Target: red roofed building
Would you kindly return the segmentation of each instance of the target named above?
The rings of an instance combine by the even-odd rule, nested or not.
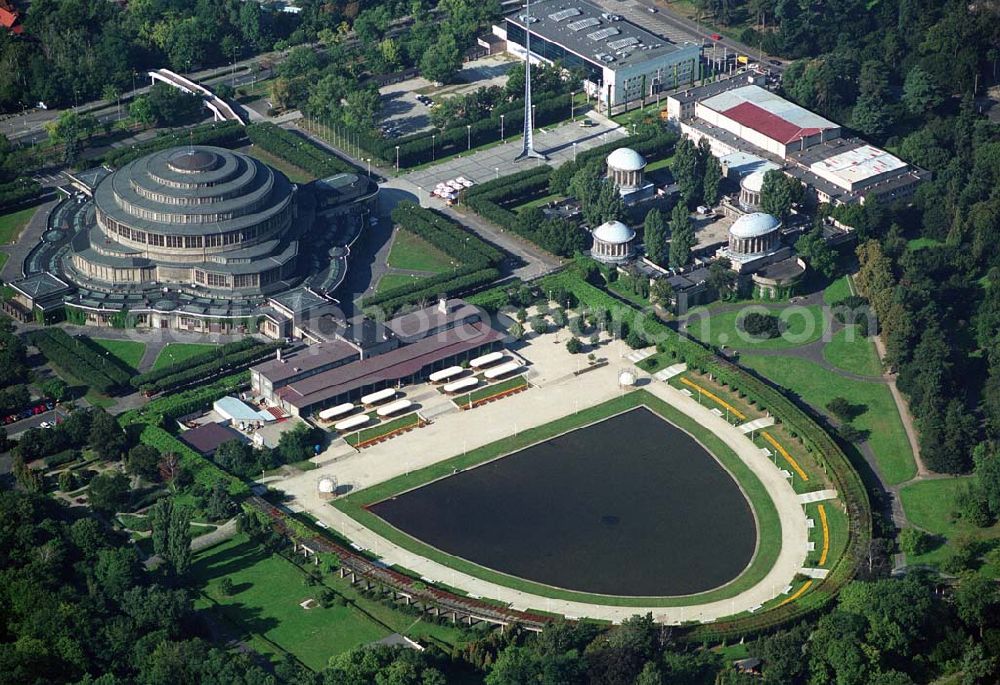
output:
[[[19,13],[15,7],[4,0],[0,0],[0,25],[7,29],[13,33],[19,35],[23,33],[23,26],[19,24],[20,17]]]

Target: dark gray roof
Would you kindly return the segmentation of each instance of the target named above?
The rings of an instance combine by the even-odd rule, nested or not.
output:
[[[197,427],[180,433],[179,437],[183,441],[202,454],[207,455],[214,453],[219,446],[234,439],[242,439],[241,434],[230,427],[217,423],[207,423]]]
[[[10,284],[12,288],[33,300],[37,300],[68,293],[72,290],[72,286],[49,272],[46,271],[30,275]]]
[[[531,5],[530,32],[558,44],[596,64],[612,69],[618,69],[643,63],[677,51],[683,47],[623,19],[609,20],[606,16],[614,15],[613,10],[606,11],[584,0],[544,0]],[[526,25],[523,9],[505,18],[523,29]],[[602,60],[597,55],[611,55],[614,61]]]
[[[332,300],[321,295],[306,287],[299,287],[274,296],[270,297],[271,301],[276,304],[295,315],[300,315],[317,307],[329,305],[333,304]]]
[[[445,311],[441,311],[437,303],[431,306],[404,314],[386,322],[386,327],[401,340],[405,342],[418,340],[438,330],[464,322],[478,321],[483,317],[480,309],[460,299],[448,299],[445,304]]]
[[[345,342],[338,340],[334,340],[314,345],[304,346],[290,352],[283,352],[281,361],[275,358],[258,365],[252,368],[274,384],[278,385],[290,378],[295,378],[351,358],[358,358],[360,355],[357,349]]]

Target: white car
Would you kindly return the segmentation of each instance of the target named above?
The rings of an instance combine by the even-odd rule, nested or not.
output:
[[[49,429],[53,427],[53,426],[49,421],[44,421],[39,424],[40,429]]]

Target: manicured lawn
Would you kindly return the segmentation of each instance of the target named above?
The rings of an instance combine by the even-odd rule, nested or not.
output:
[[[15,242],[21,231],[27,224],[38,209],[37,206],[0,216],[0,244],[11,244]]]
[[[516,377],[485,386],[471,392],[455,398],[452,400],[459,406],[465,405],[479,401],[496,395],[505,392],[526,386],[527,382],[523,376]]]
[[[424,279],[426,277],[402,274],[393,274],[384,274],[380,279],[376,287],[376,292],[381,293],[401,286],[410,284]]]
[[[0,251],[0,270],[2,270],[9,258],[9,254],[5,252]]]
[[[360,444],[378,438],[394,431],[409,427],[414,426],[419,422],[419,418],[418,413],[414,412],[404,416],[393,419],[363,430],[348,436],[346,440],[349,444],[355,447]]]
[[[906,558],[908,563],[937,566],[950,555],[952,541],[964,537],[981,542],[986,547],[994,547],[1000,540],[1000,523],[981,529],[958,517],[955,501],[957,493],[972,481],[972,477],[955,477],[921,481],[907,486],[900,491],[900,495],[905,514],[911,523],[945,539],[943,544],[925,554]],[[993,578],[1000,576],[1000,570],[987,564],[982,571]]]
[[[298,567],[281,557],[264,553],[245,536],[240,535],[197,555],[190,574],[201,585],[204,596],[199,607],[214,607],[231,623],[251,637],[253,646],[268,655],[276,654],[280,649],[291,653],[312,669],[318,670],[324,667],[332,656],[379,639],[387,635],[389,631],[352,606],[315,607],[306,610],[299,604],[309,598],[318,599],[323,588],[306,586],[303,581],[304,575]],[[235,592],[227,597],[218,588],[223,577],[231,578]]]
[[[534,207],[541,207],[554,200],[563,199],[564,195],[552,193],[542,196],[513,208],[514,213],[521,213]]]
[[[780,551],[781,537],[777,511],[760,482],[745,464],[721,440],[684,414],[644,391],[638,389],[623,396],[478,448],[411,473],[402,475],[335,501],[333,505],[383,537],[402,547],[467,574],[509,587],[552,598],[605,603],[622,606],[687,606],[731,597],[759,582],[771,568]],[[368,510],[365,506],[453,473],[456,469],[465,469],[548,439],[566,432],[643,404],[697,438],[735,477],[750,500],[757,517],[760,542],[754,560],[746,571],[729,585],[700,594],[681,597],[628,597],[599,595],[559,589],[503,574],[437,550],[401,532]]]
[[[758,349],[785,349],[799,346],[813,342],[821,337],[823,330],[823,314],[818,304],[807,307],[792,305],[780,307],[767,308],[772,315],[778,316],[785,325],[784,331],[778,338],[764,339],[753,339],[741,330],[737,329],[737,321],[746,309],[740,309],[718,313],[713,313],[699,309],[692,313],[686,327],[687,333],[700,340],[720,347],[725,346],[732,348],[749,350]],[[753,305],[752,311],[763,311],[759,305]]]
[[[420,237],[404,229],[397,229],[394,234],[393,242],[387,260],[389,266],[403,270],[440,273],[453,268],[453,261],[443,252]]]
[[[870,339],[863,337],[858,333],[856,324],[845,327],[836,333],[830,341],[824,346],[823,354],[827,361],[837,367],[856,374],[875,377],[881,376],[882,368],[874,344]]]
[[[824,303],[829,305],[840,301],[851,295],[850,285],[847,276],[842,276],[830,284],[824,291],[823,297]]]
[[[818,365],[801,359],[782,356],[757,356],[746,354],[741,357],[741,363],[755,370],[790,391],[796,393],[806,402],[819,411],[826,413],[825,405],[836,397],[845,397],[853,404],[865,405],[866,411],[852,422],[859,429],[869,431],[869,442],[874,452],[883,479],[890,484],[900,483],[914,477],[916,468],[903,426],[888,388],[884,384],[849,379],[828,372]]]
[[[126,365],[136,370],[146,348],[145,343],[136,341],[116,340],[93,338],[93,342],[105,349]]]
[[[153,365],[153,370],[157,370],[177,362],[181,361],[216,347],[217,345],[201,343],[169,343],[162,348]]]
[[[650,302],[622,285],[621,281],[615,281],[607,285],[608,289],[624,299],[630,302],[640,308],[644,308],[650,306]]]

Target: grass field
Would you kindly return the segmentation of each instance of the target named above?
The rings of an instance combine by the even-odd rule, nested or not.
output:
[[[992,547],[1000,542],[1000,524],[979,528],[961,519],[957,514],[955,503],[956,494],[971,481],[971,477],[958,477],[921,481],[901,488],[900,496],[907,519],[913,524],[943,538],[945,543],[924,554],[906,558],[909,564],[922,564],[937,566],[950,555],[952,541],[963,537],[983,543],[984,547]],[[1000,577],[1000,570],[987,566],[982,570],[992,577]]]
[[[381,293],[401,286],[410,284],[424,279],[424,277],[404,274],[395,274],[389,273],[383,275],[379,280],[376,289],[376,293]]]
[[[823,354],[826,360],[837,367],[859,375],[877,377],[882,376],[882,367],[872,340],[862,337],[857,331],[856,324],[845,327],[836,333],[824,347]]]
[[[554,200],[560,200],[565,198],[565,196],[560,194],[553,193],[544,195],[513,208],[514,212],[519,214],[534,207],[541,207]]]
[[[0,251],[0,270],[2,270],[9,259],[9,254],[5,253],[7,252]]]
[[[466,394],[453,398],[453,402],[460,406],[466,405],[518,388],[529,385],[523,376],[516,377],[485,386]]]
[[[345,440],[351,445],[356,447],[360,444],[383,436],[394,431],[413,426],[416,426],[420,419],[418,413],[414,412],[409,414],[384,422],[376,426],[359,431],[346,437]]]
[[[0,216],[0,244],[11,244],[15,242],[20,233],[27,224],[38,209],[37,205],[36,207],[32,207],[8,214]]]
[[[404,548],[467,574],[505,586],[546,597],[623,606],[687,606],[731,597],[759,582],[771,568],[780,552],[781,542],[780,523],[775,507],[760,481],[724,442],[685,415],[648,393],[638,390],[609,401],[432,465],[418,471],[402,475],[335,501],[333,505],[381,536]],[[644,404],[681,428],[695,435],[734,475],[751,501],[758,520],[760,542],[754,559],[747,570],[727,586],[699,594],[682,597],[627,597],[598,595],[555,588],[494,571],[435,549],[401,532],[367,510],[365,506],[463,469],[482,463],[593,422]]]
[[[823,297],[824,303],[829,305],[840,301],[851,295],[850,285],[847,276],[842,276],[831,283],[824,291]]]
[[[796,393],[806,402],[819,411],[826,413],[825,405],[837,396],[847,398],[851,403],[863,405],[868,409],[853,421],[856,428],[869,431],[869,442],[875,454],[883,479],[890,484],[897,484],[910,479],[916,474],[916,467],[902,423],[888,388],[881,383],[853,380],[827,372],[817,364],[800,359],[783,356],[757,356],[746,354],[741,357],[741,363],[755,370],[791,392]]]
[[[174,363],[179,362],[216,347],[216,345],[203,343],[167,343],[160,352],[154,362],[153,366],[153,370],[161,369]]]
[[[106,350],[126,365],[133,369],[137,368],[145,350],[145,343],[137,341],[116,340],[93,338],[93,342]]]
[[[441,273],[453,267],[452,260],[447,255],[431,244],[418,236],[404,229],[395,231],[392,245],[387,260],[389,266],[402,270]]]
[[[817,305],[806,307],[796,306],[768,308],[772,314],[781,318],[785,325],[783,334],[776,338],[755,340],[737,328],[737,321],[744,310],[740,309],[718,313],[703,312],[708,316],[698,316],[703,310],[695,310],[686,326],[687,332],[697,339],[720,347],[725,346],[732,348],[748,350],[759,349],[785,349],[811,343],[820,338],[823,332],[823,316],[821,308]],[[760,307],[756,305],[752,311],[760,311]]]
[[[271,657],[283,650],[289,652],[315,671],[324,667],[332,656],[387,636],[389,631],[352,606],[316,607],[306,610],[299,603],[310,598],[318,599],[322,588],[304,585],[302,571],[292,563],[280,557],[264,553],[245,536],[240,535],[197,555],[190,573],[201,586],[204,596],[199,607],[215,607],[230,623],[246,633],[253,648]],[[221,592],[219,585],[223,577],[231,578],[235,592],[229,597]]]
[[[914,251],[921,249],[943,245],[941,241],[932,238],[923,237],[919,238],[913,239],[907,242],[907,250]]]

